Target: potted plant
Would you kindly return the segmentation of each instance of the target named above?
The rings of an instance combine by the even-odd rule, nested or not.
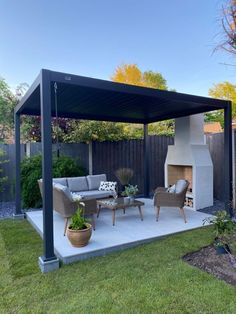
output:
[[[130,184],[126,186],[125,185],[125,189],[122,193],[122,196],[126,196],[127,197],[132,201],[134,200],[136,193],[137,195],[138,189],[137,185],[133,186],[135,185],[130,185]]]
[[[117,178],[122,186],[122,192],[125,188],[129,183],[132,178],[134,173],[132,169],[128,168],[118,168],[120,169],[116,170],[115,174]]]
[[[213,217],[206,218],[204,221],[204,225],[206,221],[207,222],[213,224],[214,228],[215,239],[214,240],[214,245],[218,254],[224,254],[231,253],[231,251],[228,243],[229,241],[229,237],[233,230],[235,230],[236,226],[235,222],[230,218],[225,210],[223,210],[217,212],[216,216],[212,218]]]
[[[83,208],[81,208],[82,203],[81,202],[77,210],[71,219],[71,222],[67,229],[67,236],[73,247],[82,247],[87,245],[91,237],[92,233],[92,228],[91,224],[88,223],[84,216],[83,211],[84,213]]]

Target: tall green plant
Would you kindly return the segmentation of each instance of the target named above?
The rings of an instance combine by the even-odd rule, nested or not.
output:
[[[42,202],[37,180],[42,178],[42,155],[37,155],[30,157],[25,157],[21,164],[21,180],[22,190],[23,208],[36,208],[42,206]],[[75,160],[68,156],[62,156],[58,157],[53,157],[53,161],[52,170],[54,178],[59,177],[65,177],[82,176],[86,174],[86,170],[82,166],[78,165]]]

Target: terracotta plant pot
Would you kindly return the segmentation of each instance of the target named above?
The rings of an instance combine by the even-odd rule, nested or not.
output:
[[[90,224],[86,223],[87,228],[82,230],[73,230],[68,227],[67,230],[67,236],[73,247],[83,247],[87,245],[91,237],[92,233],[92,227]]]

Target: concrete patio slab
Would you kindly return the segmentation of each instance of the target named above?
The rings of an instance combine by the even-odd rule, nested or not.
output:
[[[96,222],[96,228],[88,245],[82,248],[73,248],[66,236],[63,236],[64,224],[64,219],[58,213],[54,212],[54,245],[55,253],[60,260],[66,264],[96,256],[102,256],[108,253],[119,250],[136,246],[140,244],[149,242],[167,235],[173,234],[201,227],[203,226],[203,220],[210,215],[186,208],[186,214],[188,222],[185,225],[183,218],[180,214],[179,210],[174,208],[161,208],[160,217],[157,223],[155,219],[155,213],[153,205],[153,200],[149,199],[140,198],[145,204],[143,211],[144,219],[142,222],[140,219],[138,208],[128,208],[125,215],[122,210],[117,210],[116,215],[116,225],[112,226],[112,212],[108,209],[101,209],[100,215]],[[42,211],[27,212],[26,216],[28,220],[42,237],[43,235],[43,220]]]

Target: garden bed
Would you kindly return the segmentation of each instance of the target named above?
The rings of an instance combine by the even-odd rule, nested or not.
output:
[[[236,286],[236,268],[234,268],[230,260],[230,256],[228,254],[218,255],[213,245],[209,245],[195,252],[187,254],[183,258],[186,262],[203,270],[228,283]]]

